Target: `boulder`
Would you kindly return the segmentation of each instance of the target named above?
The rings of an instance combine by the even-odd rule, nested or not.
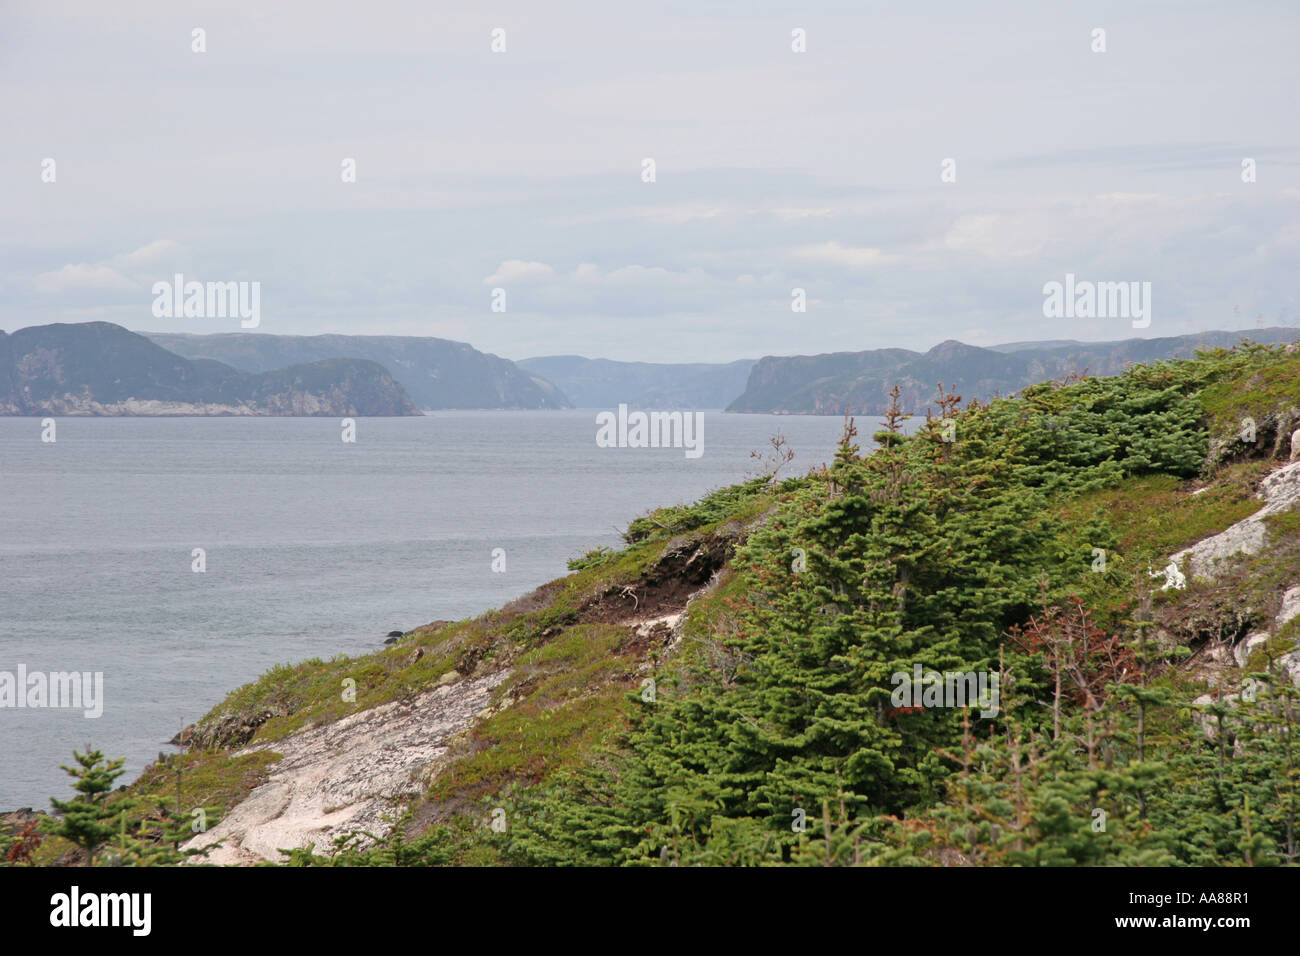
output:
[[[183,729],[166,743],[173,746],[188,747],[192,740],[195,730],[195,725],[191,724]]]
[[[1296,586],[1289,589],[1284,593],[1281,608],[1276,618],[1275,624],[1278,631],[1293,619],[1300,615],[1300,586]]]
[[[1267,642],[1269,635],[1264,632],[1255,632],[1236,644],[1233,650],[1234,659],[1239,667],[1245,667],[1252,653]]]

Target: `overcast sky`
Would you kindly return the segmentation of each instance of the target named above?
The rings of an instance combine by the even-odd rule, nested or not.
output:
[[[163,278],[261,282],[261,333],[433,334],[512,358],[568,353],[628,360],[705,361],[893,346],[924,349],[950,337],[977,344],[1053,338],[1109,339],[1300,323],[1300,5],[1291,2],[861,3],[394,2],[0,0],[0,328],[102,319],[146,331],[239,332],[237,318],[153,318],[151,284]],[[1044,319],[1044,282],[1078,279],[1151,282],[1151,325],[1138,332],[1124,319]],[[807,313],[791,312],[792,288],[807,289]],[[506,289],[506,313],[490,310],[495,287]],[[342,182],[343,159],[356,159],[357,182]],[[1242,182],[1242,159],[1255,159],[1256,182]],[[940,181],[944,159],[955,159],[956,182]],[[206,31],[206,53],[192,52],[194,28]],[[794,29],[806,30],[806,53],[791,50]],[[491,51],[493,29],[504,29],[505,53]],[[55,159],[55,182],[42,182],[43,160]],[[643,159],[655,160],[655,183],[643,182]],[[1095,28],[1105,30],[1105,52],[1093,52]]]

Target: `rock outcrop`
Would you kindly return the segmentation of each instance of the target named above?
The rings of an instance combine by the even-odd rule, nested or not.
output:
[[[1268,527],[1264,519],[1300,506],[1300,462],[1295,462],[1278,469],[1266,477],[1261,484],[1259,495],[1265,502],[1261,509],[1224,530],[1172,555],[1170,560],[1193,579],[1214,581],[1223,563],[1238,555],[1252,555],[1261,552],[1267,540]]]
[[[235,755],[269,750],[282,755],[265,780],[211,830],[193,839],[186,847],[196,848],[222,840],[222,846],[193,861],[229,865],[283,860],[279,850],[314,845],[317,852],[327,852],[334,838],[361,830],[382,838],[392,826],[385,818],[395,797],[424,791],[426,770],[448,752],[452,738],[467,728],[490,704],[492,691],[510,674],[506,669],[479,678],[454,680],[406,701],[398,701],[367,709],[337,721],[296,733],[281,741],[246,748]]]

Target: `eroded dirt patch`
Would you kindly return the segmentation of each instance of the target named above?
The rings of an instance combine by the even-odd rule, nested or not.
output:
[[[632,624],[662,618],[682,611],[692,595],[707,585],[723,567],[735,543],[735,539],[716,536],[710,536],[702,540],[686,541],[666,551],[657,563],[635,583],[610,586],[579,613],[579,623]]]

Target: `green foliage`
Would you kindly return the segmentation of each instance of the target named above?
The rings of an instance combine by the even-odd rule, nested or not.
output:
[[[73,752],[77,767],[61,767],[74,780],[72,786],[79,796],[65,802],[51,797],[51,803],[58,816],[41,820],[43,832],[67,840],[86,853],[88,865],[95,866],[96,852],[118,832],[114,824],[129,807],[129,801],[119,800],[110,805],[108,797],[117,778],[123,774],[125,758],[109,762],[99,750],[89,750],[84,754]]]
[[[632,521],[624,533],[625,540],[630,544],[685,533],[722,520],[742,517],[754,510],[755,503],[761,505],[767,502],[771,483],[769,477],[764,475],[740,484],[726,487],[713,492],[693,504],[660,508]],[[794,478],[785,480],[778,487],[785,492],[797,487],[803,479]]]
[[[1200,398],[1207,417],[1206,425],[1212,443],[1219,449],[1218,458],[1225,459],[1250,454],[1252,445],[1241,436],[1243,423],[1248,417],[1256,423],[1257,441],[1287,437],[1300,421],[1300,363],[1282,347],[1267,347],[1244,343],[1238,351],[1216,350],[1201,354],[1211,371]]]
[[[580,557],[571,559],[566,563],[569,571],[579,571],[602,566],[616,553],[603,545],[587,552]]]
[[[230,698],[204,724],[255,729],[261,741],[420,689],[486,660],[512,666],[488,714],[461,738],[421,804],[408,809],[385,839],[350,833],[327,848],[285,851],[289,865],[1268,865],[1297,862],[1300,756],[1296,748],[1297,694],[1278,665],[1300,628],[1298,620],[1254,653],[1243,675],[1219,672],[1219,698],[1207,708],[1193,702],[1206,690],[1182,666],[1193,639],[1231,638],[1271,617],[1300,557],[1294,515],[1271,517],[1269,549],[1209,585],[1162,594],[1147,574],[1173,552],[1254,512],[1268,455],[1232,444],[1238,416],[1255,410],[1275,430],[1300,394],[1300,355],[1252,346],[1134,368],[1121,376],[1031,387],[1019,398],[967,406],[940,392],[941,415],[905,436],[896,406],[865,457],[850,421],[832,465],[776,484],[764,476],[634,520],[620,552],[599,548],[569,563],[573,573],[502,611],[421,633],[390,651],[275,670]],[[709,593],[688,606],[669,659],[641,650],[609,597],[674,573],[663,562],[709,536],[737,548]],[[924,706],[897,696],[898,677],[917,670],[997,677],[999,706]],[[340,704],[337,686],[348,675],[357,678],[357,701]],[[500,833],[484,823],[499,808],[510,825]],[[1229,693],[1237,676],[1252,680],[1250,693]],[[219,807],[241,790],[214,790]],[[654,694],[637,689],[652,674]]]
[[[535,782],[594,747],[605,730],[615,722],[625,691],[613,680],[628,664],[616,653],[623,636],[617,628],[585,624],[568,630],[563,636],[523,656],[513,678],[497,690],[498,699],[518,698],[512,705],[476,724],[470,733],[469,753],[450,767],[432,787],[431,797],[441,799],[494,790],[515,779]]]
[[[379,838],[366,831],[351,832],[335,838],[326,852],[317,854],[314,843],[298,848],[279,850],[284,857],[283,865],[295,867],[357,867],[390,866],[418,867],[458,865],[489,865],[499,861],[493,847],[502,841],[498,835],[484,836],[484,827],[477,827],[463,816],[448,824],[438,824],[428,827],[413,841],[406,836],[407,819],[385,818],[392,829],[387,837]]]
[[[958,863],[1057,865],[1261,864],[1294,858],[1295,777],[1285,708],[1240,723],[1230,749],[1208,743],[1189,702],[1196,689],[1167,682],[1161,661],[1179,655],[1149,644],[1150,616],[1130,615],[1150,591],[1145,564],[1253,512],[1258,465],[1242,465],[1201,496],[1181,487],[1205,468],[1209,435],[1201,392],[1280,362],[1280,350],[1255,349],[1138,367],[1119,377],[1031,387],[1021,397],[955,412],[957,441],[946,441],[937,419],[908,437],[893,423],[875,437],[880,449],[862,458],[850,427],[831,468],[800,480],[730,564],[742,581],[727,626],[697,640],[708,647],[661,684],[657,700],[636,702],[631,724],[609,750],[512,797],[513,830],[504,859],[530,864],[714,865],[813,864],[902,865]],[[893,675],[923,671],[996,673],[1002,680],[1004,708],[990,720],[969,709],[896,706]],[[1100,575],[1091,566],[1095,546],[1114,553],[1115,567]],[[670,533],[690,509],[658,513],[654,525]]]
[[[196,857],[206,857],[210,851],[220,845],[218,841],[194,848],[186,848],[181,845],[203,831],[198,829],[200,817],[176,811],[164,802],[159,802],[150,812],[132,823],[128,823],[128,809],[114,806],[118,813],[118,832],[107,848],[109,864],[115,866],[157,866],[176,865]],[[207,808],[203,808],[203,823],[205,827],[215,824],[218,818],[215,811],[209,813]]]
[[[219,843],[184,850],[181,844],[212,827],[221,818],[218,807],[185,808],[197,792],[211,794],[210,783],[202,777],[186,779],[180,763],[182,756],[171,758],[177,772],[165,774],[169,790],[163,796],[155,787],[159,777],[159,764],[149,769],[128,795],[114,790],[112,784],[123,772],[124,759],[107,762],[101,752],[73,753],[78,767],[63,767],[75,780],[73,787],[80,794],[71,801],[50,800],[58,815],[40,820],[42,831],[83,851],[91,867],[105,854],[110,866],[147,866],[179,864],[195,856],[204,856]]]

